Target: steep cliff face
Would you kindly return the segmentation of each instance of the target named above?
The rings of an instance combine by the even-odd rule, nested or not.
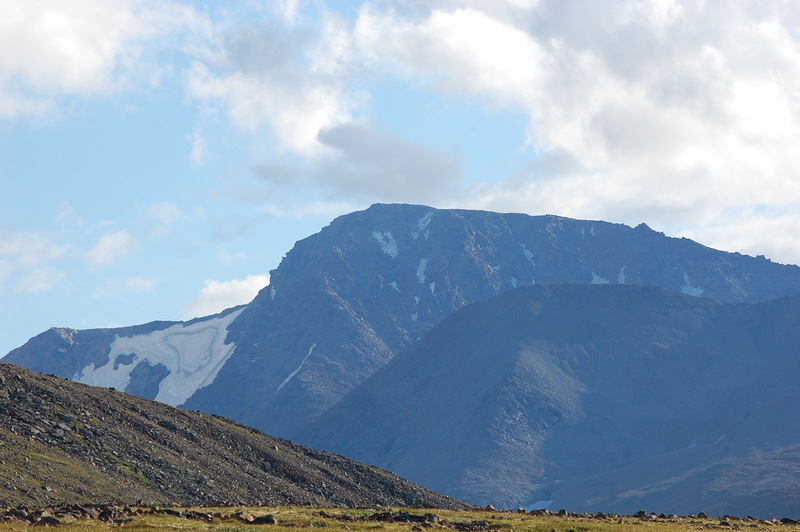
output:
[[[413,481],[479,505],[491,504],[507,508],[545,506],[590,512],[633,513],[642,508],[657,512],[686,514],[703,510],[712,515],[756,515],[769,518],[796,514],[800,433],[800,389],[795,382],[800,370],[800,295],[758,304],[722,304],[649,286],[550,285],[520,288],[457,311],[312,423],[301,439],[311,445],[385,467]]]
[[[157,324],[147,327],[93,331],[50,330],[7,356],[6,360],[49,373],[135,392],[189,408],[221,414],[282,436],[291,437],[442,320],[468,303],[483,300],[520,286],[563,282],[593,284],[655,284],[673,291],[723,302],[762,301],[800,292],[800,267],[775,264],[765,259],[717,251],[688,240],[669,238],[648,228],[547,216],[532,216],[461,210],[440,210],[414,205],[375,205],[366,210],[342,216],[316,234],[298,242],[271,275],[271,283],[246,307],[186,324]]]

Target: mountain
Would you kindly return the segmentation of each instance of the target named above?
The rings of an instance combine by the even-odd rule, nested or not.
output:
[[[5,361],[94,385],[109,386],[185,408],[219,414],[291,439],[312,421],[445,318],[469,303],[489,298],[519,286],[562,282],[594,284],[655,284],[676,292],[724,302],[756,302],[800,293],[800,267],[714,250],[689,240],[670,238],[643,225],[634,228],[598,221],[461,210],[437,210],[421,205],[378,205],[338,218],[318,233],[298,242],[271,274],[271,283],[250,304],[213,316],[186,323],[157,322],[137,327],[80,331],[58,328],[42,333],[6,356]]]
[[[150,505],[281,504],[336,506],[388,505],[463,508],[467,505],[411,484],[387,472],[266,435],[229,420],[196,412],[189,412],[113,390],[90,387],[0,362],[0,507],[111,503]]]
[[[479,505],[568,508],[572,511],[631,514],[643,508],[660,513],[787,517],[800,515],[800,391],[800,295],[760,303],[724,304],[651,286],[554,284],[522,287],[457,311],[407,350],[401,353],[308,427],[302,439],[312,445],[389,469],[424,486]]]

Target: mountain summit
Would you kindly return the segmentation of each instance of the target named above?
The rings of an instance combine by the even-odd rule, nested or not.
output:
[[[178,406],[219,414],[284,437],[292,437],[393,358],[458,309],[521,286],[554,283],[615,284],[653,284],[676,292],[723,302],[758,302],[800,292],[800,268],[756,258],[714,250],[689,240],[670,238],[643,225],[634,228],[604,222],[462,210],[437,210],[419,205],[378,205],[338,218],[318,233],[298,242],[271,274],[271,282],[249,305],[186,323],[157,322],[129,328],[94,330],[50,329],[9,354],[5,361],[91,384],[109,386]]]

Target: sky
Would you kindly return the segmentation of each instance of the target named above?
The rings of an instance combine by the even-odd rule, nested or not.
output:
[[[795,0],[374,0],[176,1],[131,0],[0,0],[4,16],[0,20],[0,356],[51,327],[91,328],[119,326],[208,315],[251,300],[295,242],[318,231],[336,217],[381,202],[557,215],[637,225],[642,222],[670,236],[687,237],[717,249],[765,256],[777,262],[800,264],[800,4]]]

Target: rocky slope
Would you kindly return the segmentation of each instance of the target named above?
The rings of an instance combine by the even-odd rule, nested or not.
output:
[[[429,487],[480,505],[491,503],[499,507],[548,506],[576,511],[631,513],[643,508],[657,512],[685,514],[705,511],[711,515],[798,516],[800,505],[800,386],[800,296],[756,304],[723,304],[650,286],[553,285],[520,288],[457,311],[404,353],[395,358],[311,425],[304,436],[311,444],[381,466]]]
[[[800,292],[800,267],[775,264],[765,259],[717,251],[685,239],[669,238],[642,225],[635,228],[596,221],[460,210],[439,210],[413,205],[377,205],[339,218],[319,233],[298,242],[271,275],[271,284],[245,307],[185,324],[158,323],[136,328],[82,331],[51,329],[5,357],[8,362],[97,385],[110,386],[191,409],[220,414],[284,437],[295,438],[300,430],[451,313],[469,303],[489,298],[518,286],[556,282],[628,284],[654,284],[678,292],[725,302],[762,301]]]
[[[775,516],[798,514],[800,475],[800,386],[800,296],[788,297],[761,304],[722,304],[649,286],[555,285],[520,288],[458,311],[393,360],[308,427],[305,438],[314,445],[386,468],[426,486],[480,505],[491,503],[500,507],[548,505],[577,511],[631,513],[643,508],[659,512]]]
[[[161,505],[242,504],[310,504],[326,506],[404,505],[463,509],[465,504],[418,487],[384,471],[273,437],[228,420],[195,412],[188,412],[113,390],[90,387],[0,362],[0,507],[98,503]]]

